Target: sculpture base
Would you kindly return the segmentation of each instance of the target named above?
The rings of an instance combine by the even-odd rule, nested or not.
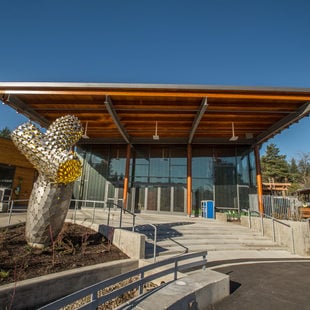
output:
[[[63,184],[52,183],[44,179],[44,177],[40,174],[37,180],[34,184],[30,198],[27,213],[26,228],[26,232],[25,234],[27,243],[33,247],[42,248],[48,245],[56,239],[62,229],[69,207],[73,189],[73,183]]]

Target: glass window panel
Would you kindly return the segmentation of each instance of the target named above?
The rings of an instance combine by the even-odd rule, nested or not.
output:
[[[169,162],[167,159],[157,158],[151,158],[150,161],[150,176],[164,177],[168,177],[169,175]]]
[[[136,178],[138,176],[143,176],[147,177],[148,175],[148,166],[146,165],[136,165],[135,168],[135,174]]]
[[[154,184],[159,183],[168,183],[169,179],[168,178],[158,177],[150,177],[149,180],[150,178],[150,183],[156,183]]]
[[[147,147],[139,147],[135,148],[135,149],[133,153],[134,158],[135,156],[135,163],[141,165],[149,165],[149,148]]]
[[[170,167],[171,177],[182,178],[186,178],[187,174],[187,167],[185,166],[172,166]]]
[[[192,158],[192,176],[196,178],[209,178],[213,176],[213,158],[211,157],[196,157]]]
[[[14,177],[15,169],[16,168],[4,165],[0,165],[0,187],[7,188],[11,188],[12,186]]]
[[[171,178],[171,184],[186,184],[187,181],[186,178]]]
[[[170,161],[171,165],[182,165],[186,166],[187,164],[187,152],[186,147],[178,147],[172,146],[170,149]]]
[[[148,178],[146,177],[141,177],[137,176],[136,178],[135,176],[134,183],[140,183],[138,182],[143,183],[147,183],[148,182]]]
[[[169,157],[168,159],[169,154],[166,148],[160,147],[154,147],[151,149],[150,156],[150,176],[164,177],[168,177],[169,175]]]
[[[249,184],[250,181],[249,176],[249,165],[248,156],[244,156],[242,157],[238,157],[237,159],[238,165],[237,163],[238,181],[237,183],[241,185],[248,184]]]
[[[216,185],[215,188],[215,206],[218,208],[238,208],[237,195],[237,188],[235,185],[223,184],[221,185]]]
[[[257,182],[256,184],[256,170],[255,155],[253,151],[252,151],[249,156],[249,160],[250,168],[249,166],[250,172],[250,180],[251,178],[250,182],[252,186],[256,186]]]

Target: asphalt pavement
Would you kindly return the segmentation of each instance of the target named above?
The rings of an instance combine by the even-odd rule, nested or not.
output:
[[[310,310],[310,260],[301,261],[273,262],[265,263],[265,262],[234,264],[223,267],[213,267],[213,270],[230,275],[230,282],[231,294],[221,301],[208,308],[207,310],[240,310],[244,309],[251,310]]]

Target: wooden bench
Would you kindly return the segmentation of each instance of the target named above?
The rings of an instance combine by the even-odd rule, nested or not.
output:
[[[306,219],[310,218],[310,207],[300,207],[299,210],[299,215],[301,219]]]

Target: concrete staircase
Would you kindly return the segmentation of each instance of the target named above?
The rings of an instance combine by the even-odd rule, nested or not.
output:
[[[262,237],[261,234],[250,230],[236,223],[232,223],[198,218],[189,218],[187,219],[183,217],[182,221],[178,221],[167,223],[157,223],[157,255],[160,256],[180,254],[187,250],[190,252],[197,251],[206,250],[210,253],[212,251],[223,251],[227,252],[246,251],[282,251],[286,249],[277,245],[266,237]],[[146,258],[152,257],[153,253],[154,228],[148,225],[138,225],[135,231],[146,235]]]
[[[178,215],[151,213],[136,214],[135,231],[140,233],[146,235],[145,258],[152,261],[154,250],[154,229],[151,225],[156,225],[157,229],[157,235],[156,260],[160,260],[170,256],[181,254],[187,251],[192,252],[208,250],[208,261],[230,261],[235,260],[296,259],[301,258],[299,255],[291,254],[289,249],[281,247],[266,237],[262,237],[260,233],[236,223],[226,222],[198,217],[188,217],[184,215]],[[122,215],[122,228],[132,231],[133,219],[130,214],[126,213]],[[91,221],[92,217],[92,210],[80,210],[77,215],[77,219],[84,221]],[[107,224],[107,212],[96,210],[95,222],[101,224]],[[118,228],[120,221],[119,217],[120,213],[119,210],[111,212],[110,225]]]

